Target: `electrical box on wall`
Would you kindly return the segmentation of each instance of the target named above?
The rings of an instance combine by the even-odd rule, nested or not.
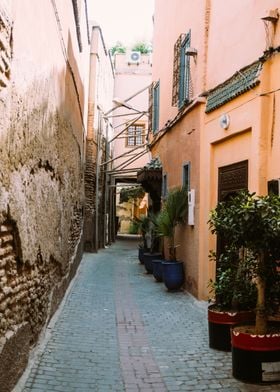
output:
[[[192,189],[188,192],[188,225],[194,225],[194,217],[195,199],[195,191],[196,190]]]

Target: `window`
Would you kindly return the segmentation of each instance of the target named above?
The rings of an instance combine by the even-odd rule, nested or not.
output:
[[[165,198],[167,197],[167,192],[168,194],[167,187],[167,174],[165,174],[163,175],[162,184],[162,197]]]
[[[186,187],[188,191],[189,189],[190,191],[190,169],[191,165],[189,161],[188,163],[184,164],[183,167],[183,172],[182,185]]]
[[[135,124],[130,126],[129,125],[127,132],[127,137],[126,142],[127,147],[134,146],[142,145],[144,142],[145,130],[144,125]]]
[[[189,102],[190,98],[190,65],[189,56],[186,55],[186,50],[190,45],[190,30],[188,34],[181,34],[177,40],[174,46],[173,78],[172,104],[172,105],[181,108],[185,103]]]
[[[159,131],[159,101],[160,85],[159,81],[157,82],[153,82],[150,87],[149,92],[149,132],[150,130],[154,133],[155,133]]]

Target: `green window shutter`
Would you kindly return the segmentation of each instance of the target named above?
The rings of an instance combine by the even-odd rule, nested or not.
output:
[[[154,83],[150,83],[152,84],[149,87],[149,99],[148,116],[148,132],[152,132],[153,130],[153,93]]]
[[[182,186],[187,188],[188,192],[190,189],[190,180],[191,164],[192,163],[188,162],[183,165]]]
[[[179,87],[178,108],[182,108],[183,105],[189,101],[190,81],[190,67],[189,56],[186,56],[186,49],[191,46],[190,45],[190,30],[189,32],[185,37],[181,44],[180,53],[180,59],[179,82]]]
[[[154,85],[153,92],[153,116],[152,127],[153,133],[156,133],[159,129],[159,85],[159,81]]]
[[[184,40],[186,36],[185,34],[181,34],[178,38],[174,46],[173,68],[173,75],[172,96],[172,106],[178,106],[179,98],[179,89],[180,69],[181,48],[182,43]]]

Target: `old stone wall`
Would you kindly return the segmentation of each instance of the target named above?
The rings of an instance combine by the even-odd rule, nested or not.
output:
[[[86,156],[85,179],[85,209],[84,232],[84,245],[85,251],[90,252],[97,250],[97,244],[95,244],[95,212],[96,208],[95,204],[96,184],[96,167],[97,145],[93,139],[86,139]]]
[[[19,35],[18,19],[13,20],[13,14],[6,13],[5,7],[0,8],[0,153],[1,159],[0,176],[0,392],[9,392],[26,366],[30,349],[36,342],[43,328],[57,308],[78,266],[82,252],[82,234],[84,207],[84,156],[84,131],[81,102],[86,101],[86,94],[81,83],[83,79],[79,73],[79,62],[76,58],[75,36],[68,42],[69,56],[67,61],[60,50],[61,46],[60,37],[54,43],[54,53],[51,57],[45,56],[45,69],[31,57],[26,59],[29,49],[32,57],[32,48],[14,47],[15,41],[14,30]],[[46,11],[53,19],[43,19],[50,27],[50,36],[57,34],[55,14],[49,1]],[[28,75],[28,66],[30,62],[30,75]]]

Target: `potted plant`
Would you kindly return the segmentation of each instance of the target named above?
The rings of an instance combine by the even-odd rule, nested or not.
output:
[[[232,354],[233,376],[247,382],[260,383],[271,380],[276,377],[274,381],[280,381],[279,370],[273,375],[273,362],[280,362],[280,322],[275,315],[280,314],[280,273],[279,269],[280,251],[280,198],[274,195],[262,196],[257,196],[253,193],[242,192],[233,199],[232,210],[229,214],[229,218],[235,217],[233,221],[234,226],[231,230],[237,246],[245,249],[250,256],[250,267],[253,274],[257,290],[257,298],[255,306],[256,320],[254,324],[240,325],[232,327]]]
[[[145,263],[144,262],[144,253],[148,252],[149,250],[147,240],[147,234],[149,230],[150,224],[150,220],[149,216],[145,215],[140,215],[139,219],[136,216],[133,220],[134,224],[138,231],[141,235],[141,243],[139,244],[138,253],[138,257],[141,264]]]
[[[233,325],[245,321],[251,321],[255,318],[254,309],[254,305],[256,298],[256,288],[253,279],[253,274],[250,262],[252,257],[244,248],[240,247],[236,237],[240,235],[236,230],[236,221],[238,217],[234,212],[234,199],[230,199],[219,203],[210,213],[209,225],[212,233],[218,235],[220,240],[223,244],[223,248],[219,255],[212,251],[209,256],[211,261],[216,262],[216,276],[215,280],[210,280],[209,284],[212,304],[208,307],[208,321],[209,343],[210,348],[226,351],[231,351],[231,341],[230,330]]]
[[[183,262],[178,260],[176,256],[176,248],[179,246],[175,244],[175,229],[177,225],[185,222],[188,206],[188,194],[187,190],[184,186],[183,188],[175,188],[169,192],[157,219],[157,227],[159,235],[168,238],[168,247],[169,253],[168,260],[165,260],[162,264],[163,281],[168,290],[180,289],[184,281],[184,275]]]
[[[146,237],[150,245],[150,247],[148,251],[143,254],[143,256],[145,268],[148,274],[152,274],[153,272],[153,260],[157,260],[162,258],[162,254],[159,250],[160,244],[158,232],[157,227],[157,215],[152,212],[149,212],[148,216],[149,220],[149,227],[147,232]]]

